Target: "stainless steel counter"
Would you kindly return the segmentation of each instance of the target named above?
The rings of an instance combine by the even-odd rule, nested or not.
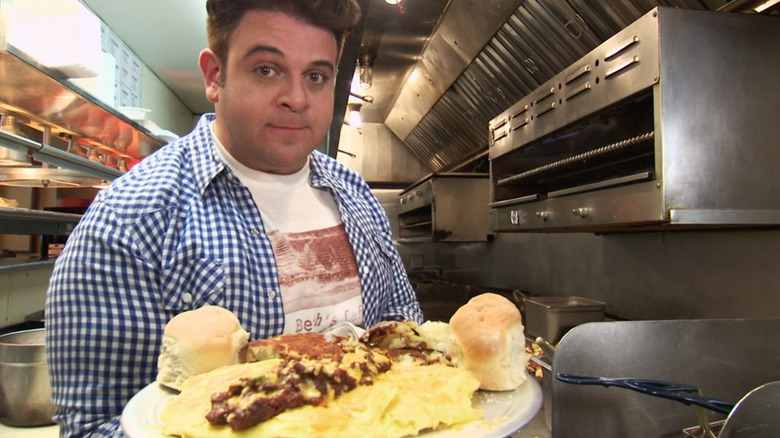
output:
[[[702,395],[736,402],[751,390],[766,383],[780,380],[780,355],[775,354],[777,335],[780,331],[780,319],[740,319],[725,319],[596,322],[579,325],[566,334],[559,343],[553,366],[553,373],[567,373],[611,377],[637,377],[693,385],[699,388]],[[597,436],[625,436],[655,438],[662,436],[682,436],[682,429],[698,425],[696,410],[679,402],[653,397],[633,391],[595,386],[573,385],[554,380],[552,387],[552,425],[557,438],[573,438]],[[722,420],[723,414],[709,413],[709,421]]]
[[[511,436],[511,438],[551,438],[552,436],[551,431],[547,428],[544,417],[544,408],[542,407],[532,421],[530,422],[520,430]]]

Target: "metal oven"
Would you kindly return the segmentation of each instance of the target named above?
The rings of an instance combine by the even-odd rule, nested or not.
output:
[[[780,39],[780,19],[776,17],[664,8],[655,8],[490,121],[490,225],[492,231],[607,231],[773,225],[780,224],[780,198],[775,191],[780,182],[780,57],[776,56]]]
[[[488,213],[489,187],[488,173],[464,173],[450,172],[431,174],[406,189],[400,193],[398,214],[399,228],[398,242],[455,242],[484,241],[489,239]]]

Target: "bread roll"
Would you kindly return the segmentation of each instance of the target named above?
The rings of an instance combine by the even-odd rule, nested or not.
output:
[[[248,342],[249,334],[242,327],[237,317],[231,312],[221,307],[208,305],[195,310],[184,312],[172,318],[165,326],[161,351],[158,360],[158,370],[157,381],[166,386],[176,389],[189,377],[224,366],[241,362],[241,352]]]
[[[458,366],[470,370],[480,382],[480,389],[499,391],[513,390],[526,381],[526,360],[524,328],[519,310],[511,301],[498,294],[486,293],[474,297],[454,313],[450,320],[450,328],[453,344],[449,351]]]

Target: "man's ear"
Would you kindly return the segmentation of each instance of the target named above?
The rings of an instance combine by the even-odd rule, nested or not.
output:
[[[199,60],[199,65],[204,79],[205,87],[205,94],[208,100],[213,103],[217,103],[219,99],[220,81],[222,70],[222,65],[217,55],[209,49],[205,49],[200,53]]]

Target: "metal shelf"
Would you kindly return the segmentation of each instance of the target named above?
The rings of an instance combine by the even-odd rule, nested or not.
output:
[[[0,110],[13,113],[29,119],[31,123],[50,128],[52,135],[66,134],[91,146],[123,158],[139,160],[152,153],[165,143],[154,135],[147,129],[78,87],[56,72],[36,62],[10,45],[6,45],[5,50],[0,50],[0,75],[3,79],[0,83]]]
[[[80,174],[85,177],[72,186],[80,186],[84,181],[109,182],[122,175],[123,171],[49,145],[46,136],[66,135],[83,144],[129,162],[140,160],[165,144],[146,129],[82,90],[54,71],[41,65],[9,45],[0,51],[0,111],[25,118],[31,127],[45,131],[44,139],[38,142],[0,130],[0,146],[30,154],[35,161],[56,167],[56,169],[22,168],[14,169],[5,176],[7,185],[24,185],[12,179],[39,169],[46,180],[40,181],[43,187],[59,187],[68,186],[71,176]],[[0,234],[37,235],[69,235],[82,215],[19,208],[0,208]]]
[[[39,143],[4,131],[0,131],[0,146],[24,152],[31,152],[34,158],[38,161],[56,166],[60,168],[71,170],[105,180],[110,181],[122,175],[123,172],[108,166],[88,160],[88,159],[59,149],[55,147]]]
[[[14,208],[0,207],[0,234],[43,235],[65,235],[70,234],[75,226],[80,220],[82,216],[78,214],[64,213],[18,208]]]
[[[85,145],[130,162],[137,162],[161,147],[165,142],[155,137],[149,130],[130,119],[73,84],[58,73],[36,62],[12,46],[0,47],[0,112],[13,114],[29,121],[29,126],[45,133],[41,143],[0,130],[0,146],[27,153],[39,162],[54,166],[66,177],[72,174],[82,174],[98,181],[111,181],[123,174],[120,170],[69,152],[48,144],[47,136],[65,135]],[[0,234],[61,236],[70,234],[82,215],[21,208],[10,208],[0,207]],[[12,169],[19,174],[32,168]]]

